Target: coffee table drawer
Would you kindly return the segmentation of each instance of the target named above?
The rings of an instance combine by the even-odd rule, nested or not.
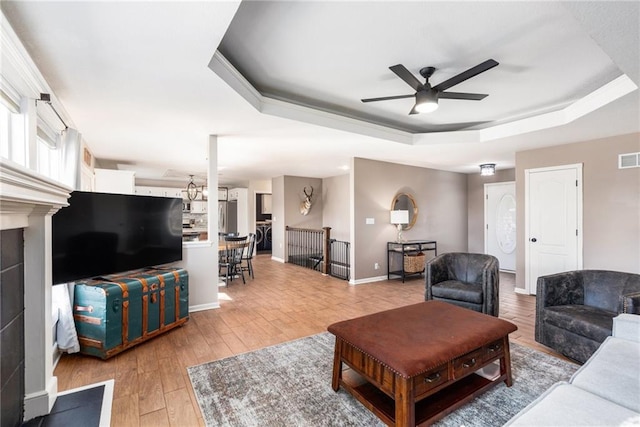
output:
[[[449,380],[448,375],[448,365],[443,365],[432,370],[419,375],[414,378],[414,387],[415,395],[418,396],[440,385],[445,383]]]
[[[488,361],[497,357],[501,356],[504,352],[504,343],[502,339],[500,339],[489,344],[483,347],[484,351],[484,361]]]
[[[482,364],[485,359],[486,349],[483,347],[455,359],[454,358],[453,364],[454,378],[457,379],[461,378],[466,375],[477,370]]]

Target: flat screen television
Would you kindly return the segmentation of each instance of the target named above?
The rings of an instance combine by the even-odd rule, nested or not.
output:
[[[69,206],[61,209],[52,216],[52,237],[53,283],[57,284],[174,262],[182,260],[182,199],[176,198],[142,196],[73,191],[69,200]]]

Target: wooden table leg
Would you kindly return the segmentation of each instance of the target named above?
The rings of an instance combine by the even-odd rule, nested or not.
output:
[[[338,391],[342,374],[341,347],[341,342],[340,338],[336,338],[334,353],[334,358],[332,378],[332,387],[334,391]]]
[[[395,427],[415,427],[415,398],[413,386],[413,380],[410,378],[405,378],[396,374],[395,408]]]
[[[513,383],[512,376],[510,355],[509,340],[508,336],[503,337],[503,342],[504,356],[500,360],[500,365],[501,375],[506,374],[505,384],[509,387],[511,387]]]

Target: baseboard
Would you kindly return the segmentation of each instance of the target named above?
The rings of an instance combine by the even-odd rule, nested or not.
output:
[[[352,285],[357,285],[376,282],[384,281],[388,280],[387,274],[383,276],[379,276],[373,277],[354,280],[353,279],[349,280],[349,284]]]
[[[520,294],[527,295],[531,295],[526,289],[522,288],[515,287],[514,290],[515,293]]]
[[[217,302],[213,303],[190,306],[189,307],[189,313],[194,312],[203,311],[207,310],[220,308],[220,304]]]
[[[271,259],[271,260],[282,263],[285,263],[285,260],[277,257],[272,256]]]
[[[26,393],[24,401],[24,419],[28,420],[49,414],[55,402],[58,393],[57,390],[58,386],[57,377],[54,376],[49,379],[46,389],[31,393]]]

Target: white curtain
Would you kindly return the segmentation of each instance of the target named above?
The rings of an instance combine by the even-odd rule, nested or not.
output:
[[[80,190],[80,166],[81,136],[76,129],[68,128],[62,133],[61,146],[62,149],[61,154],[60,181],[76,190]]]
[[[56,327],[56,334],[59,351],[71,353],[79,352],[80,348],[74,321],[72,310],[72,299],[69,295],[73,295],[73,284],[62,284],[53,286],[52,297],[52,310],[58,314],[58,321]]]

